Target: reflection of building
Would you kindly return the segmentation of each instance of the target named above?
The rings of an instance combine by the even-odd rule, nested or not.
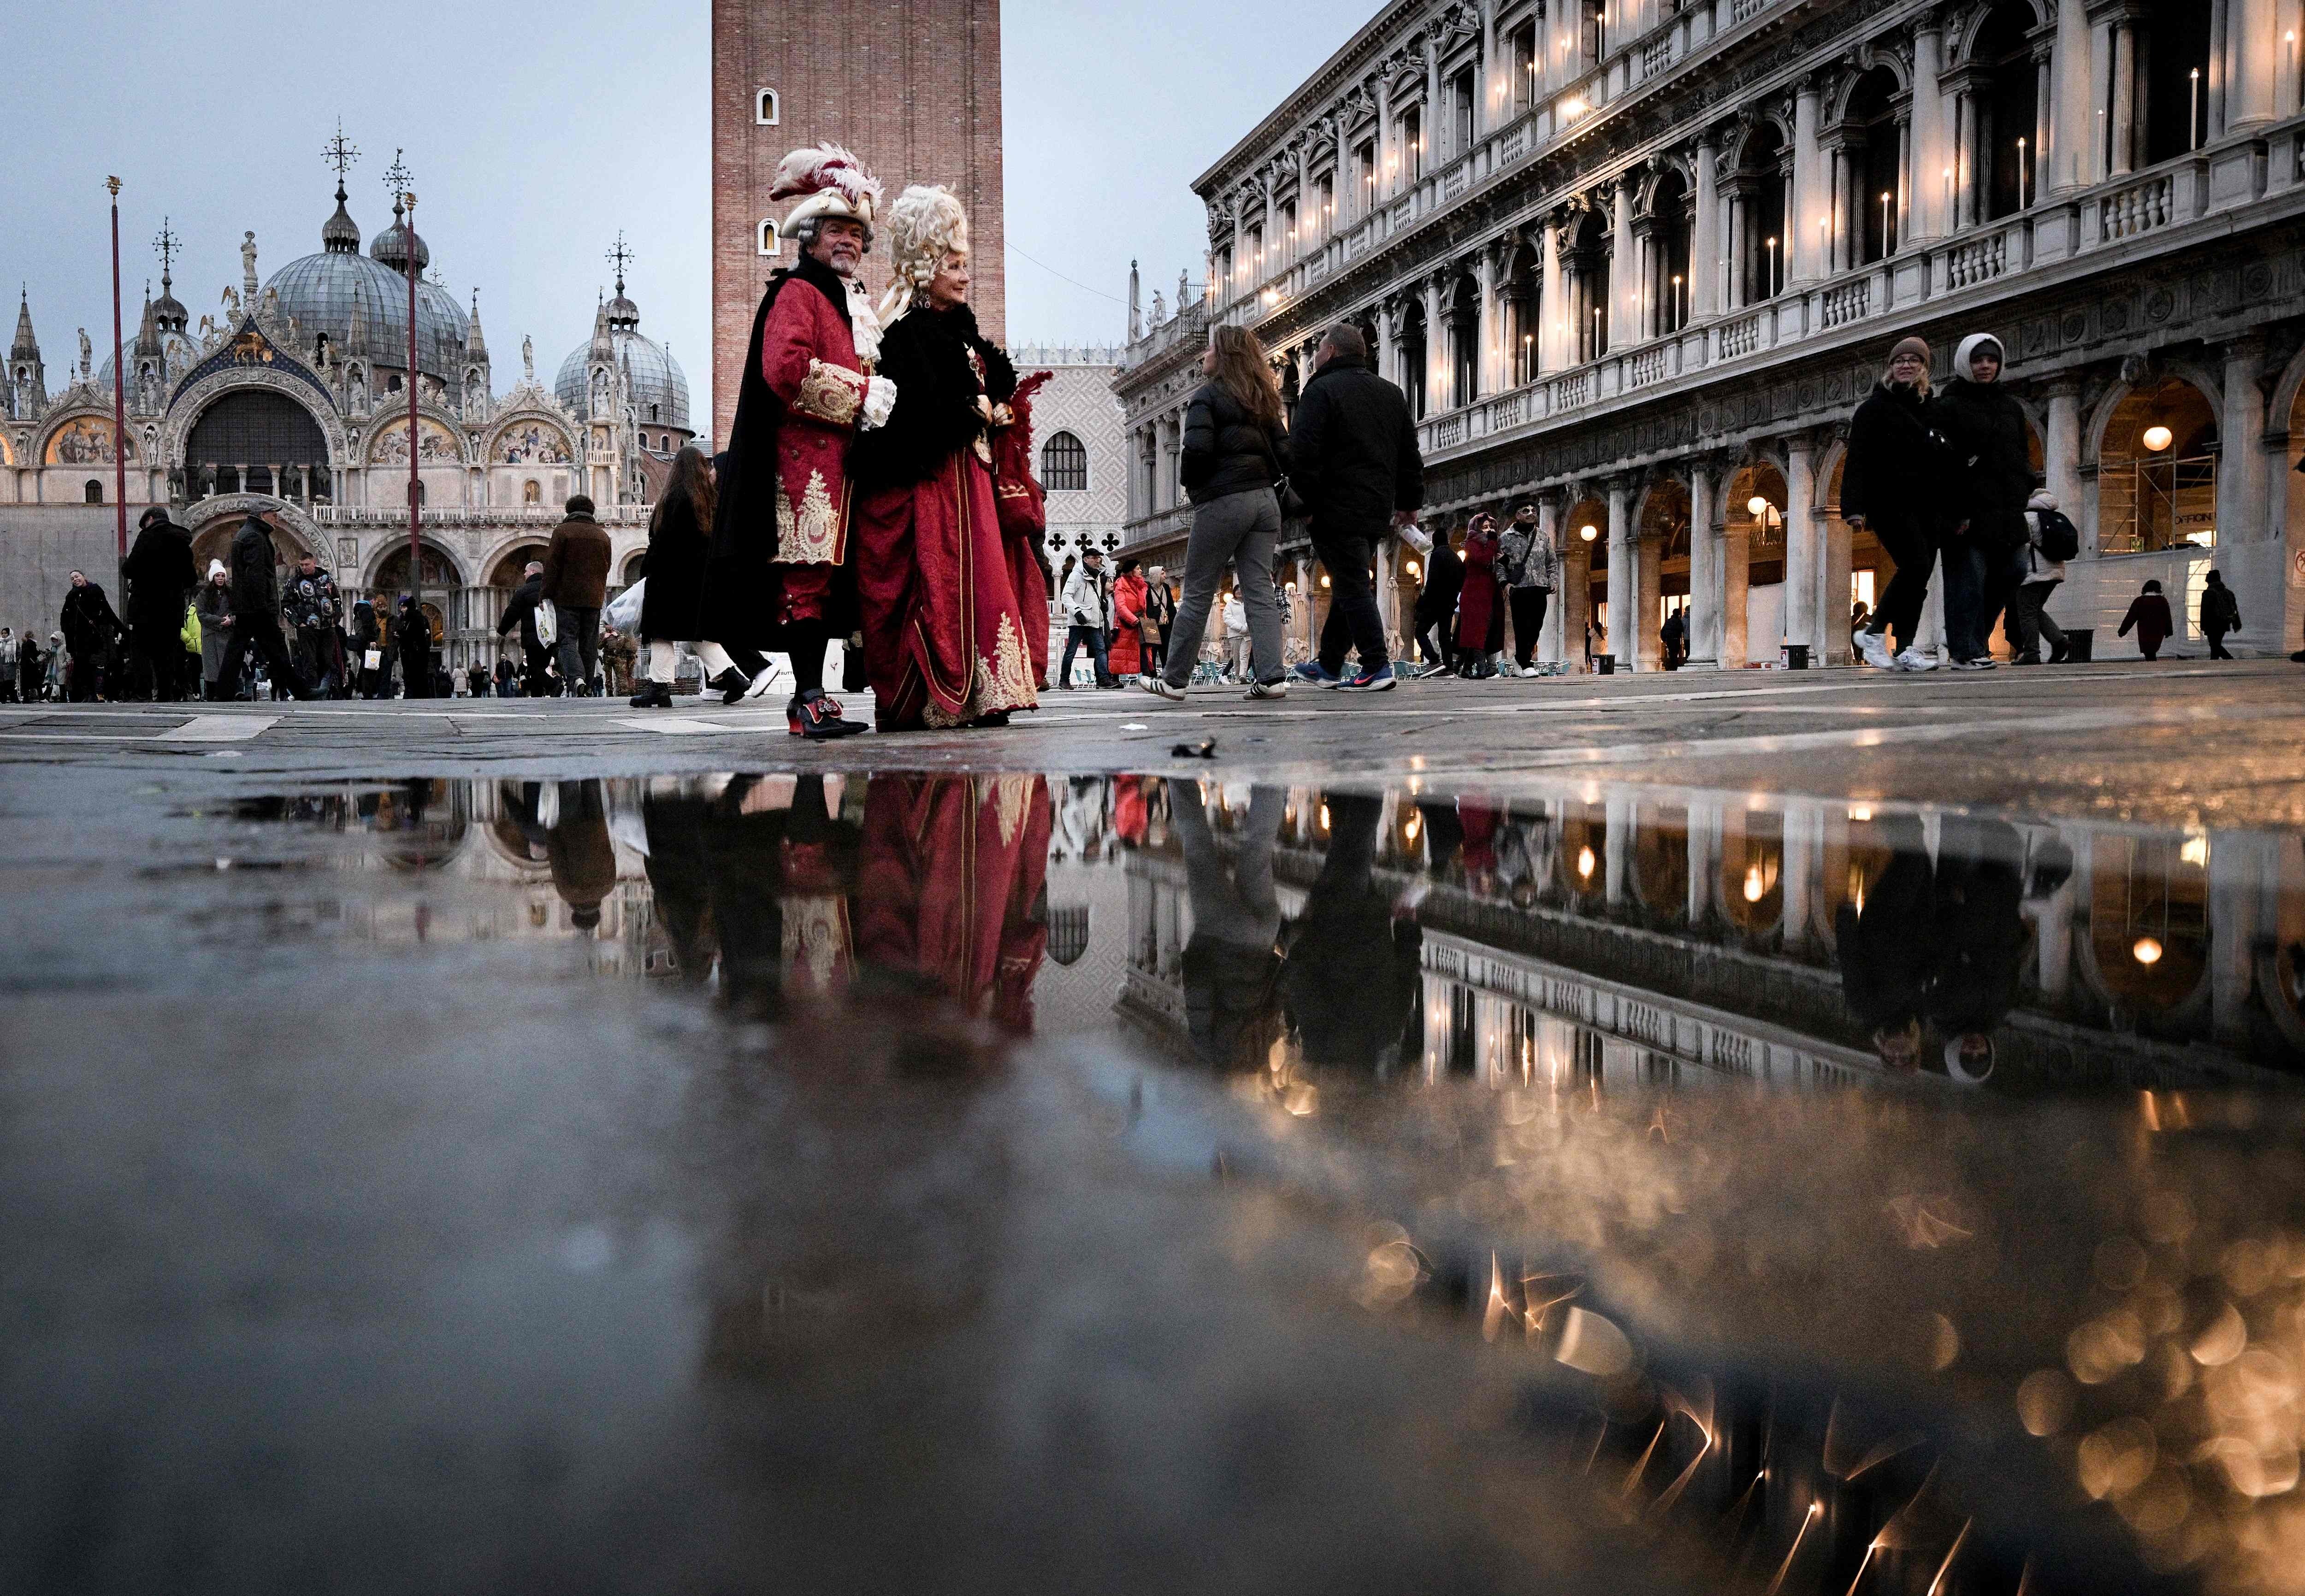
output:
[[[616,295],[597,308],[592,337],[569,352],[547,387],[523,340],[519,378],[499,394],[479,316],[426,273],[431,251],[399,214],[363,249],[341,181],[317,251],[290,261],[259,284],[254,235],[244,238],[239,284],[224,289],[221,311],[187,330],[191,312],[174,297],[166,240],[160,298],[148,301],[127,357],[127,498],[175,505],[204,566],[250,513],[269,522],[284,564],[309,551],[335,573],[347,599],[403,588],[408,580],[409,383],[417,388],[416,473],[423,520],[422,581],[451,666],[497,657],[493,625],[525,562],[540,552],[570,494],[589,494],[610,532],[619,574],[645,543],[646,504],[674,452],[694,436],[685,376],[668,352],[639,332],[640,310],[625,292],[620,244]],[[23,303],[0,388],[0,595],[53,616],[70,568],[112,569],[115,513],[112,361],[92,369],[86,348],[61,392],[51,393],[29,304]],[[409,369],[409,265],[417,270],[414,371]]]
[[[2068,625],[2110,627],[2146,578],[2194,598],[2213,561],[2236,590],[2257,649],[2287,651],[2305,615],[2305,590],[2286,575],[2305,543],[2305,486],[2289,468],[2305,454],[2305,354],[2294,330],[2305,289],[2289,243],[2304,201],[2297,4],[2092,5],[2079,0],[1964,0],[1952,6],[1742,0],[1609,6],[1423,0],[1382,12],[1194,183],[1209,217],[1208,287],[1130,342],[1119,385],[1131,429],[1130,546],[1158,552],[1183,537],[1176,476],[1180,407],[1211,318],[1250,326],[1276,354],[1292,395],[1324,326],[1355,320],[1419,412],[1430,505],[1448,517],[1535,495],[1569,555],[1568,588],[1551,613],[1546,658],[1574,654],[1587,615],[1635,613],[1613,651],[1654,669],[1664,606],[1692,597],[1692,663],[1776,658],[1781,638],[1845,661],[1850,601],[1886,579],[1887,556],[1836,515],[1845,424],[1899,335],[1919,331],[1935,345],[1940,382],[1961,334],[1989,330],[2005,341],[2039,467],[2082,531],[2083,555],[2050,607]]]
[[[1842,910],[1861,911],[1892,860],[1887,821],[1867,805],[1640,788],[1606,795],[1448,802],[1388,795],[1379,835],[1378,883],[1417,905],[1423,929],[1425,1072],[1431,1076],[1622,1082],[1735,1077],[1820,1083],[1876,1069],[1866,1028],[1849,1014],[1836,944]],[[2305,858],[2293,839],[2250,832],[2156,834],[2070,822],[2001,828],[2026,891],[2016,1006],[1995,1031],[2004,1080],[2019,1084],[2184,1084],[2305,1063]],[[1123,1009],[1182,1045],[1181,954],[1194,923],[1182,871],[1165,848],[1129,853],[1129,954]],[[1318,791],[1291,792],[1276,864],[1285,913],[1297,916],[1325,853],[1327,807]],[[1950,822],[1923,815],[1913,828],[1936,860],[1969,845],[1944,836]]]
[[[291,801],[282,819],[314,823],[355,836],[357,846],[328,856],[337,869],[423,879],[424,895],[354,895],[339,905],[340,925],[356,938],[379,942],[568,940],[584,932],[590,969],[600,975],[637,976],[646,972],[653,913],[642,858],[614,837],[606,818],[608,806],[637,804],[637,789],[624,782],[604,794],[601,783],[477,783],[436,780]],[[571,889],[565,868],[557,871],[553,841],[586,833],[561,855],[589,846],[612,865],[601,870],[603,895],[595,905],[589,888]]]

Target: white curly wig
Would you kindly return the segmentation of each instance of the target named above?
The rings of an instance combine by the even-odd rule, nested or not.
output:
[[[889,208],[886,220],[894,270],[891,285],[880,308],[880,321],[888,326],[923,293],[948,255],[969,251],[968,219],[959,200],[943,186],[908,185]]]

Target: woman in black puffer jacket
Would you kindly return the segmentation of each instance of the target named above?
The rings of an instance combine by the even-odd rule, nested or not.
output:
[[[1955,468],[1952,527],[1944,547],[1948,643],[1955,669],[1990,669],[1989,641],[1992,625],[2023,574],[2028,531],[2024,519],[2028,501],[2037,481],[2029,459],[2027,422],[2020,405],[2000,382],[2006,358],[1999,339],[1981,334],[1966,336],[1957,348],[1952,376],[1931,403],[1932,418],[1952,448]]]
[[[1929,347],[1919,336],[1908,336],[1893,346],[1887,372],[1853,414],[1841,480],[1840,506],[1844,522],[1873,531],[1896,565],[1868,627],[1855,638],[1862,659],[1879,669],[1927,670],[1936,661],[1914,645],[1930,574],[1946,527],[1951,454],[1929,416]],[[1892,655],[1889,640],[1892,629],[1902,651]]]
[[[1272,570],[1282,520],[1274,487],[1288,473],[1289,454],[1280,396],[1260,344],[1246,329],[1221,325],[1213,329],[1202,367],[1208,378],[1187,402],[1179,476],[1195,512],[1186,558],[1183,595],[1170,635],[1163,675],[1144,679],[1150,690],[1168,698],[1184,697],[1224,567],[1231,563],[1249,624],[1254,678],[1248,698],[1277,698],[1285,694],[1280,621]]]

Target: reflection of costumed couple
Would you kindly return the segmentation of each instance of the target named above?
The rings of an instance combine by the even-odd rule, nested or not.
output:
[[[791,655],[797,689],[787,709],[791,732],[821,739],[862,731],[821,689],[828,641],[860,631],[880,730],[1000,723],[1010,710],[1036,705],[1034,649],[1011,567],[1038,568],[1033,549],[1003,545],[990,467],[989,433],[1008,424],[1015,375],[1006,357],[979,336],[969,309],[966,220],[957,201],[943,189],[909,188],[889,209],[897,281],[876,317],[855,276],[872,240],[880,186],[846,151],[829,144],[791,153],[779,166],[770,198],[800,198],[782,225],[801,259],[771,279],[753,328],[720,485],[702,603],[702,634],[730,648],[780,649]]]

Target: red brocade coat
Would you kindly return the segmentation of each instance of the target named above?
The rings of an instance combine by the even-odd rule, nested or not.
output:
[[[883,333],[880,370],[897,386],[897,403],[887,426],[862,435],[849,464],[859,485],[857,582],[866,669],[881,731],[957,726],[990,716],[1037,707],[1034,632],[1045,653],[1046,608],[1029,617],[1016,594],[1011,554],[1003,537],[987,435],[995,396],[1014,388],[1013,367],[976,333],[973,316],[963,307],[941,312],[916,307]]]
[[[853,495],[846,463],[872,368],[859,354],[847,312],[847,284],[827,267],[805,255],[793,269],[772,279],[753,326],[727,453],[719,461],[719,492],[702,595],[702,636],[715,641],[774,649],[785,647],[784,628],[796,620],[827,621],[845,632],[850,603],[836,578],[846,556],[853,518]]]

